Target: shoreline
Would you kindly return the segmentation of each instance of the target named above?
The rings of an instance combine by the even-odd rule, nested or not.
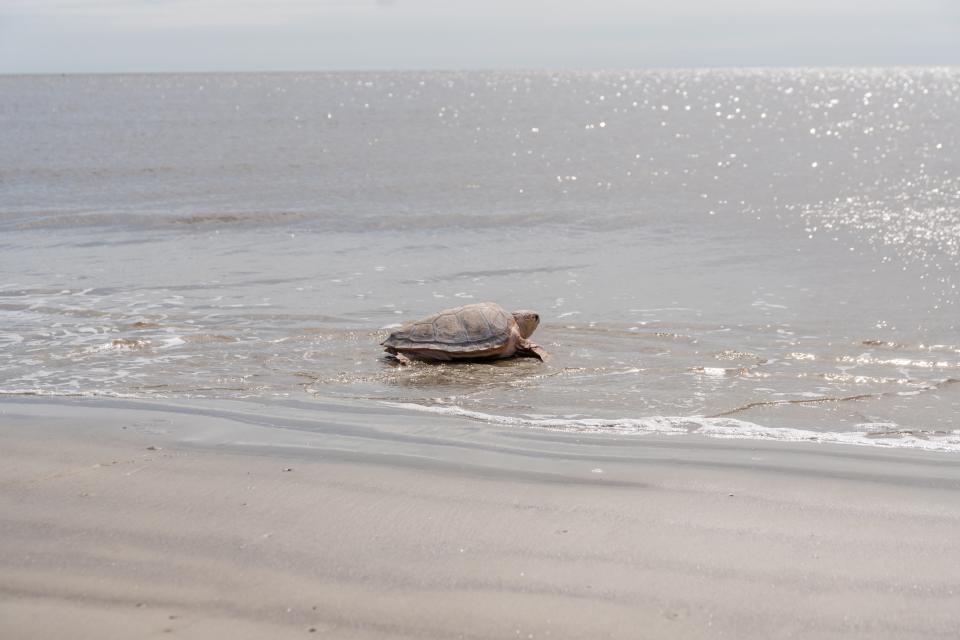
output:
[[[221,407],[276,406],[279,412],[272,412],[277,424],[264,419],[261,426],[281,426],[288,421],[281,416],[291,410],[309,416],[306,420],[313,421],[317,414],[368,414],[406,423],[419,419],[472,423],[479,428],[494,431],[509,429],[544,435],[552,433],[576,437],[666,439],[673,441],[678,437],[696,442],[724,440],[773,443],[777,445],[800,444],[927,452],[954,455],[960,452],[960,430],[942,430],[893,428],[879,422],[871,428],[848,431],[824,430],[795,426],[767,426],[759,422],[720,415],[685,415],[632,418],[582,418],[521,415],[517,416],[503,415],[466,409],[455,405],[431,404],[394,400],[326,398],[311,401],[284,399],[275,404],[244,399],[190,398],[154,398],[132,395],[50,394],[26,391],[8,392],[0,391],[0,403],[43,403],[56,405],[76,403],[104,407],[124,407],[192,413],[208,416],[237,416]]]
[[[511,430],[442,416],[411,415],[333,402],[276,411],[260,403],[169,405],[142,402],[0,398],[0,485],[0,635],[21,638],[72,637],[120,638],[165,634],[202,638],[287,637],[552,637],[957,637],[960,621],[960,469],[955,455],[901,449],[662,436],[624,437]]]

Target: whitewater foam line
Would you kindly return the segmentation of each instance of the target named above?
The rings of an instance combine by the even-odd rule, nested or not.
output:
[[[144,396],[132,393],[117,392],[108,390],[88,391],[49,390],[32,388],[15,388],[13,389],[0,389],[0,397],[14,397],[18,396],[39,397],[70,398],[102,398],[137,399],[146,399]]]
[[[674,435],[693,434],[716,438],[769,440],[784,442],[805,442],[916,449],[935,451],[960,452],[960,429],[948,432],[925,433],[921,437],[910,431],[897,431],[893,429],[881,432],[829,432],[779,427],[768,427],[733,418],[695,416],[660,416],[614,419],[508,416],[472,411],[456,406],[427,405],[398,402],[382,402],[394,408],[467,418],[491,424],[569,432],[625,435]]]

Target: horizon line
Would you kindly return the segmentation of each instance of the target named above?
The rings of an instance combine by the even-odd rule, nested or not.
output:
[[[281,75],[304,74],[330,74],[439,73],[519,73],[540,74],[563,73],[607,73],[676,71],[763,71],[768,70],[789,71],[844,70],[852,71],[942,69],[960,69],[959,63],[911,63],[887,65],[837,64],[796,65],[790,64],[748,65],[658,66],[618,67],[614,66],[596,67],[493,67],[377,68],[296,69],[181,70],[162,70],[96,71],[0,71],[0,77],[57,76],[90,76],[175,75],[248,75],[260,74]]]

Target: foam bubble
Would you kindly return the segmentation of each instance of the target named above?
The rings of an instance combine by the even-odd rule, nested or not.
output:
[[[187,342],[180,336],[173,336],[160,341],[159,349],[168,348],[185,344]]]

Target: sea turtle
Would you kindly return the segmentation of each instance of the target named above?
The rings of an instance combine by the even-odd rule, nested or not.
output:
[[[510,313],[495,303],[485,302],[444,310],[426,318],[408,323],[395,331],[382,343],[388,353],[405,365],[411,358],[423,360],[444,361],[459,359],[496,359],[514,356],[527,356],[544,360],[549,356],[539,346],[527,340],[539,325],[539,315],[532,311],[523,310]]]

